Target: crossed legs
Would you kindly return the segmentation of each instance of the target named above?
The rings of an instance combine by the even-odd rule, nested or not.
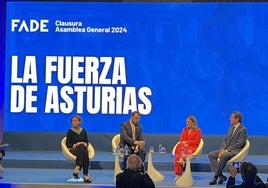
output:
[[[73,172],[74,177],[77,177],[78,179],[78,174],[82,167],[83,171],[84,180],[86,183],[90,183],[91,182],[91,178],[88,176],[89,160],[88,152],[87,148],[84,144],[80,144],[76,149],[71,149],[71,153],[72,153],[76,156],[75,167],[75,168]]]

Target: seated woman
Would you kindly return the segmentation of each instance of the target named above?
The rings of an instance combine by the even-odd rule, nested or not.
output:
[[[73,174],[74,178],[75,178],[79,179],[78,174],[82,167],[83,169],[83,174],[84,182],[87,183],[91,183],[92,181],[91,177],[88,174],[89,162],[88,149],[87,151],[88,143],[88,139],[86,130],[80,126],[82,120],[80,116],[76,115],[71,118],[72,128],[70,128],[67,132],[66,145],[69,149],[72,154],[76,156],[75,167]]]
[[[199,144],[202,136],[201,130],[202,129],[198,128],[196,117],[191,115],[186,118],[186,126],[182,131],[180,139],[180,143],[177,146],[175,150],[174,166],[175,180],[175,181],[180,177],[182,176],[182,173],[186,158],[186,155],[190,155],[194,152],[195,152],[198,147]]]

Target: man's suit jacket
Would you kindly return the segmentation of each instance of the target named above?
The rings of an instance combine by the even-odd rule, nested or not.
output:
[[[227,151],[232,153],[235,155],[240,152],[245,145],[246,144],[247,134],[247,130],[241,123],[236,129],[233,135],[233,126],[230,126],[228,133],[224,140],[222,145],[222,149],[227,149]]]
[[[120,173],[116,176],[116,188],[155,188],[155,186],[152,180],[148,174],[147,173],[145,174],[144,175],[133,171],[129,169],[126,169],[124,172]]]
[[[251,185],[244,183],[246,182],[241,182],[243,183],[239,185],[235,185],[235,178],[230,176],[228,179],[226,186],[226,188],[266,188],[265,184],[263,182],[258,175],[256,178],[255,183],[256,184],[249,184]]]
[[[135,126],[135,133],[136,139],[135,141],[132,137],[132,130],[131,126],[130,121],[128,121],[121,124],[120,132],[120,136],[121,138],[120,140],[120,144],[119,144],[121,147],[126,145],[127,144],[129,146],[134,146],[134,142],[137,141],[141,141],[143,140],[142,127],[141,125],[137,123]]]

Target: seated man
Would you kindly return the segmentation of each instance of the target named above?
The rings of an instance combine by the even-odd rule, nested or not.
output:
[[[129,156],[127,160],[127,169],[123,171],[125,172],[119,173],[116,177],[116,188],[155,188],[155,187],[154,183],[150,177],[146,172],[146,174],[140,173],[139,168],[140,170],[142,162],[140,157],[138,155],[134,154],[130,156]]]
[[[144,163],[146,155],[146,152],[144,148],[145,143],[143,139],[142,131],[142,127],[138,122],[140,118],[140,113],[137,111],[133,111],[135,112],[132,112],[130,120],[121,124],[120,133],[120,141],[119,146],[122,148],[129,148],[129,153],[124,156],[123,167],[123,169],[126,169],[126,161],[128,156],[132,154],[136,154],[140,156],[143,163],[142,164],[142,169],[140,170],[144,170]]]
[[[232,164],[229,168],[230,176],[228,179],[226,186],[226,188],[266,188],[265,184],[263,182],[257,175],[257,169],[252,163],[248,162],[243,162],[241,165],[240,169],[241,175],[243,181],[242,184],[238,185],[235,185],[235,178],[237,174],[237,170]]]
[[[211,181],[210,180],[209,185],[215,185],[217,182],[218,177],[219,179],[218,184],[221,184],[228,179],[224,176],[222,172],[225,166],[228,161],[229,160],[236,155],[242,150],[246,143],[247,135],[247,130],[242,124],[242,114],[239,112],[233,112],[230,117],[230,121],[231,125],[229,129],[228,133],[224,140],[220,149],[216,151],[213,151],[209,153],[208,157],[210,161],[212,169],[215,174]]]

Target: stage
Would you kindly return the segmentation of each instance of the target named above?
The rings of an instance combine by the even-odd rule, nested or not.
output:
[[[92,184],[86,184],[82,182],[70,182],[66,181],[72,176],[73,163],[66,160],[63,156],[61,152],[51,151],[7,151],[6,155],[3,161],[4,170],[3,177],[0,181],[0,186],[10,188],[55,188],[70,187],[74,188],[78,187],[82,188],[83,187],[115,187],[114,180],[114,155],[109,152],[97,152],[94,158],[92,159],[89,173],[93,180]],[[164,180],[160,182],[155,182],[156,187],[161,188],[170,187],[177,187],[174,178],[172,170],[172,157],[171,153],[156,153],[153,154],[153,162],[156,169],[164,175]],[[216,187],[221,188],[225,187],[226,184],[210,186],[207,184],[213,175],[210,171],[208,159],[206,154],[202,154],[200,157],[192,161],[191,166],[194,183],[194,187]],[[248,155],[247,160],[255,163],[259,170],[259,174],[263,181],[266,181],[268,174],[268,155]],[[241,182],[240,174],[238,174],[237,183]],[[224,174],[228,176],[227,169],[226,169]]]

